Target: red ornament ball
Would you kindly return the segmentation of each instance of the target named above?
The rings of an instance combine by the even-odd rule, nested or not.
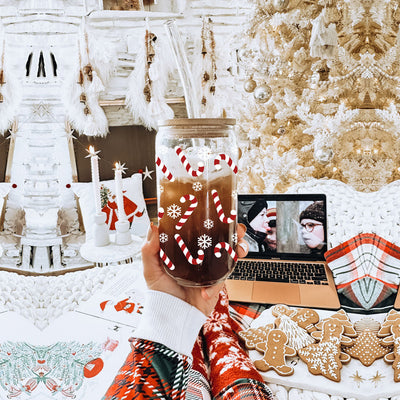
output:
[[[67,183],[69,184],[66,184],[66,188],[71,188],[71,184]]]
[[[143,173],[143,169],[139,169],[138,172],[138,173],[142,174]]]
[[[12,188],[17,188],[17,184],[13,183],[15,184],[12,184]]]

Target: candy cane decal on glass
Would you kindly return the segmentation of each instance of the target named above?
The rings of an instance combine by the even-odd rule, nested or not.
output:
[[[219,258],[222,256],[221,251],[221,249],[225,249],[228,253],[231,258],[236,262],[238,258],[237,254],[229,244],[225,242],[219,242],[214,248],[214,253],[217,258]]]
[[[220,161],[226,161],[227,165],[231,168],[235,175],[236,173],[237,175],[238,169],[231,157],[223,153],[219,154],[218,154],[214,160],[214,165],[217,170],[219,170],[222,168],[220,163],[222,162]]]
[[[231,210],[230,215],[229,217],[226,217],[223,211],[219,196],[217,191],[216,190],[212,190],[211,192],[217,212],[219,218],[221,222],[229,224],[235,221],[236,217],[237,214],[235,210]]]
[[[168,169],[164,163],[163,163],[159,157],[157,157],[156,160],[156,165],[161,168],[161,170],[166,177],[169,181],[173,182],[175,179],[171,172]]]
[[[175,149],[176,153],[179,157],[180,161],[188,173],[190,175],[193,177],[197,177],[201,176],[204,171],[204,165],[202,162],[198,162],[198,169],[197,171],[192,168],[186,157],[183,153],[182,149],[178,146]]]
[[[198,255],[198,257],[197,258],[193,258],[185,244],[182,238],[179,234],[175,234],[175,236],[174,237],[186,258],[189,263],[193,265],[198,265],[202,263],[204,259],[204,253],[201,249],[197,251]]]
[[[174,270],[175,268],[175,266],[169,258],[161,248],[159,252],[160,256],[160,257],[164,263],[170,270]]]
[[[175,227],[179,231],[185,223],[189,217],[193,212],[197,206],[198,204],[197,198],[193,195],[192,194],[188,194],[181,197],[180,200],[181,203],[185,203],[188,199],[190,202],[190,206],[178,222]]]

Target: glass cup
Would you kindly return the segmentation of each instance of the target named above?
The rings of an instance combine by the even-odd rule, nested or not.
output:
[[[156,154],[158,197],[158,209],[160,244],[160,253],[166,272],[183,286],[210,286],[225,279],[233,269],[236,259],[235,247],[237,242],[236,227],[237,201],[237,168],[238,150],[233,129],[236,120],[221,118],[198,118],[194,119],[174,119],[161,122],[156,138]]]

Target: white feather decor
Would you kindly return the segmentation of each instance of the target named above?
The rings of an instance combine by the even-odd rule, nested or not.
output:
[[[13,73],[13,69],[9,66],[5,57],[5,39],[0,37],[0,41],[1,45],[0,52],[1,57],[0,62],[0,133],[3,134],[9,129],[16,117],[18,112],[18,107],[21,101],[22,95],[21,85],[16,77]]]
[[[310,55],[313,57],[319,57],[322,59],[329,59],[335,57],[335,51],[338,45],[338,39],[336,29],[336,24],[327,22],[325,16],[325,8],[321,13],[312,23],[313,26],[311,35],[310,44]]]
[[[108,122],[105,114],[99,103],[99,97],[101,92],[105,90],[104,85],[97,71],[92,66],[89,52],[88,37],[83,23],[79,31],[78,50],[78,63],[77,67],[70,77],[65,81],[63,98],[68,120],[73,128],[81,134],[88,136],[106,136],[108,132]],[[104,75],[108,76],[109,70]]]
[[[172,69],[171,61],[173,59],[169,53],[169,49],[162,37],[155,35],[146,29],[143,40],[137,55],[134,69],[128,79],[128,89],[126,95],[126,104],[133,116],[134,123],[142,125],[149,129],[156,129],[158,120],[170,119],[174,117],[174,111],[166,104],[165,96],[168,80],[168,76]]]
[[[6,62],[2,70],[0,70],[0,75],[2,74],[3,79],[4,83],[0,85],[0,97],[2,100],[0,103],[0,133],[4,135],[4,134],[10,127],[16,118],[18,112],[18,108],[20,104],[22,96],[22,91],[21,86],[17,78],[12,72],[12,68],[7,67],[7,63]]]

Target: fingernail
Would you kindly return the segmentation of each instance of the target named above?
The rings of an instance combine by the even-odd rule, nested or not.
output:
[[[244,251],[247,251],[247,244],[246,242],[242,242],[238,244],[241,248],[243,248]]]

